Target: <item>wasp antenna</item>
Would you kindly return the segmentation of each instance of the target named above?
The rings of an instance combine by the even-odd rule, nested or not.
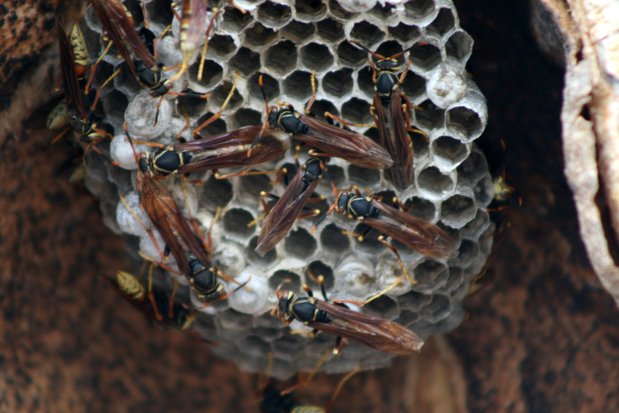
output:
[[[373,51],[354,40],[348,40],[348,42],[361,49],[369,53],[375,58],[379,60],[385,60],[388,58],[387,57]]]

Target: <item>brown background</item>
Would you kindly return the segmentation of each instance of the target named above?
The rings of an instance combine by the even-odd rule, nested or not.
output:
[[[563,71],[545,59],[534,45],[523,0],[456,0],[462,25],[477,41],[469,68],[489,102],[490,118],[482,143],[496,169],[505,160],[508,177],[524,198],[524,205],[508,212],[508,225],[485,278],[496,280],[467,301],[467,320],[445,340],[430,342],[419,357],[400,360],[394,368],[360,374],[347,383],[332,412],[619,412],[619,313],[592,273],[580,242],[571,195],[563,177],[559,120]],[[152,328],[98,277],[126,266],[123,242],[103,226],[96,201],[79,185],[69,184],[68,149],[63,143],[49,147],[50,133],[42,130],[44,109],[28,120],[25,132],[0,136],[0,412],[187,412],[256,412],[257,377],[239,372],[234,365],[217,359],[200,340],[184,334]],[[339,378],[320,376],[298,394],[300,399],[325,404]],[[11,63],[16,49],[4,48],[2,62],[3,93],[8,94],[23,75]],[[2,38],[17,39],[32,31],[6,30],[11,20],[2,10]],[[32,2],[49,7],[34,17],[44,26],[56,3]],[[52,38],[31,35],[35,50]],[[508,141],[506,156],[495,150],[500,139]],[[19,117],[1,119],[20,127]],[[24,3],[9,4],[16,11]],[[1,103],[15,105],[15,98]]]

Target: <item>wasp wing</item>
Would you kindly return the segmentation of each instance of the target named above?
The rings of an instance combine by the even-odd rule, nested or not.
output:
[[[368,137],[327,123],[306,115],[300,115],[300,120],[308,126],[309,130],[307,134],[295,134],[294,138],[299,141],[316,148],[323,152],[327,155],[342,158],[356,165],[368,168],[377,169],[389,168],[393,163],[392,157],[385,149]]]
[[[457,244],[455,239],[439,226],[385,204],[377,200],[373,199],[371,204],[382,212],[377,218],[365,218],[363,222],[378,231],[425,255],[435,258],[447,258],[452,255],[456,248]]]
[[[316,179],[302,192],[302,180],[304,173],[304,168],[298,168],[294,178],[289,184],[277,203],[272,207],[264,220],[255,251],[262,256],[275,247],[275,245],[285,237],[304,207],[308,198],[310,197],[318,183],[320,179]]]
[[[80,121],[85,121],[87,118],[86,107],[85,109],[84,98],[77,75],[75,72],[75,60],[74,53],[67,35],[60,23],[58,23],[57,27],[60,55],[60,63],[63,81],[63,85],[65,97],[68,107],[76,111]]]
[[[414,353],[419,351],[423,345],[423,340],[410,330],[395,322],[378,317],[354,311],[346,307],[319,300],[314,303],[318,309],[326,312],[332,321],[328,323],[312,322],[307,323],[311,327],[335,335],[358,341],[378,350],[395,354],[405,355]]]

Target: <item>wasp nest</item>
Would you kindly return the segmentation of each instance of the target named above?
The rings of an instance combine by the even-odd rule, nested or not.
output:
[[[482,133],[488,118],[485,99],[464,69],[474,43],[460,27],[455,7],[450,0],[384,1],[236,0],[245,13],[225,3],[210,35],[203,79],[198,81],[199,55],[173,89],[209,94],[208,99],[167,94],[161,102],[138,84],[119,57],[108,53],[98,68],[94,84],[98,85],[118,67],[122,74],[101,92],[105,119],[116,131],[108,152],[122,167],[114,166],[93,151],[87,155],[87,187],[99,197],[107,225],[127,239],[131,249],[157,261],[162,261],[143,225],[150,221],[140,207],[131,170],[137,167],[122,128],[123,121],[134,139],[173,144],[179,135],[191,140],[190,129],[217,112],[230,92],[235,73],[239,73],[239,82],[222,116],[202,132],[203,137],[264,121],[264,101],[258,82],[259,73],[264,74],[264,89],[269,99],[290,102],[301,112],[312,95],[311,72],[315,72],[318,96],[310,111],[319,115],[327,111],[359,125],[372,122],[370,108],[374,91],[368,53],[347,41],[351,39],[385,56],[404,50],[411,67],[401,87],[415,107],[411,123],[428,135],[414,137],[414,185],[397,192],[380,170],[365,169],[333,157],[315,192],[326,197],[321,207],[324,212],[334,200],[330,184],[344,190],[352,184],[386,199],[396,195],[413,215],[438,224],[458,240],[458,255],[447,260],[429,258],[394,242],[417,284],[401,283],[361,309],[405,325],[424,338],[454,329],[464,317],[461,303],[472,277],[481,272],[491,248],[493,229],[486,209],[494,194],[486,160],[473,143]],[[360,243],[352,234],[360,223],[338,214],[331,214],[312,232],[316,219],[298,219],[285,239],[263,258],[254,251],[262,222],[251,225],[263,212],[258,196],[262,190],[281,195],[285,184],[275,183],[275,174],[251,175],[220,180],[207,172],[197,184],[193,178],[183,191],[179,178],[170,177],[166,182],[188,214],[202,222],[204,232],[210,231],[214,250],[213,261],[226,273],[248,285],[224,300],[200,311],[192,329],[216,345],[212,350],[249,371],[265,370],[268,352],[273,354],[273,375],[282,378],[314,368],[324,352],[333,346],[334,338],[324,333],[312,338],[294,331],[304,326],[287,326],[268,313],[276,304],[275,288],[286,279],[295,290],[303,283],[316,287],[313,275],[324,275],[329,296],[362,301],[393,284],[402,275],[394,254],[370,236]],[[160,36],[170,24],[173,28],[158,41],[158,60],[166,66],[178,65],[183,58],[178,46],[179,24],[166,0],[146,2],[152,32]],[[328,372],[344,372],[356,368],[368,369],[386,366],[392,357],[352,342],[341,356],[326,363],[323,369]],[[92,59],[102,52],[101,26],[89,8],[82,26]],[[197,303],[183,276],[161,272],[155,281],[172,289],[174,279],[183,285],[176,299]],[[296,167],[292,149],[284,158],[254,168],[265,171]],[[140,28],[144,23],[140,2],[130,1],[125,3]],[[352,127],[375,139],[377,131],[371,127]],[[239,284],[224,282],[230,292]],[[132,213],[119,201],[122,194]]]

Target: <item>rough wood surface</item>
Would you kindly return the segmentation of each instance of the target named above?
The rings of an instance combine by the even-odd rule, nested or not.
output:
[[[497,280],[467,301],[468,320],[446,340],[433,341],[418,357],[399,359],[392,368],[353,376],[333,406],[332,412],[604,412],[619,411],[619,312],[594,275],[580,240],[574,205],[563,175],[559,116],[561,103],[562,71],[544,59],[534,46],[522,1],[479,0],[474,2],[457,0],[463,26],[477,41],[469,69],[489,99],[490,119],[483,146],[491,154],[500,138],[507,139],[506,174],[524,197],[524,207],[510,211],[506,232],[486,276]],[[39,114],[24,122],[31,129],[18,135],[0,134],[0,309],[0,412],[208,412],[257,411],[253,395],[259,380],[212,356],[205,344],[191,336],[153,328],[107,287],[98,275],[124,267],[123,243],[102,225],[96,202],[84,190],[67,182],[70,171],[62,167],[68,155],[63,145],[49,147],[50,133],[31,131],[42,125],[44,118]],[[307,402],[326,403],[339,377],[318,377],[298,395]]]

